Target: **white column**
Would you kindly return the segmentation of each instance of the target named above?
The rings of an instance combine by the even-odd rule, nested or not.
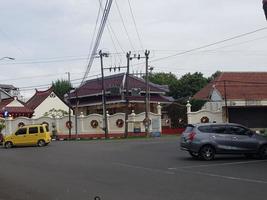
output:
[[[191,105],[189,101],[187,101],[187,106],[186,104],[187,110],[187,116],[188,124],[192,123],[191,116]]]

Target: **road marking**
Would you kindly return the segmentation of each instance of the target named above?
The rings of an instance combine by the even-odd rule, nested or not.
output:
[[[222,166],[234,165],[245,164],[258,163],[267,162],[267,160],[259,160],[255,161],[250,161],[234,162],[223,163],[213,164],[198,165],[178,167],[181,169],[197,168],[203,167],[207,167]]]
[[[203,172],[199,172],[184,170],[180,169],[182,170],[178,170],[181,171],[192,174],[201,175],[212,177],[221,178],[231,180],[246,182],[254,183],[263,184],[267,184],[267,181],[260,180],[254,179],[242,178],[230,176],[221,175],[217,174]]]
[[[144,167],[135,165],[128,164],[124,163],[115,162],[111,164],[124,167],[130,168],[139,169],[148,171],[158,173],[162,173],[172,175],[176,174],[173,172],[168,171],[159,169],[151,168]]]
[[[168,168],[168,170],[177,170],[177,168]]]

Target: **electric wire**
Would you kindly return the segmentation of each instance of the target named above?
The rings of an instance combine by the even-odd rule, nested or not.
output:
[[[96,20],[95,24],[92,38],[89,49],[90,51],[88,52],[92,52],[93,45],[94,41],[97,28],[97,26],[99,21],[100,15],[101,7],[100,5],[99,7]],[[87,59],[88,61],[90,57],[90,54],[88,54]],[[102,1],[103,0],[99,0],[100,4],[101,5]]]
[[[10,44],[14,47],[23,55],[25,55],[24,51],[17,45],[15,44],[13,40],[11,40],[9,36],[8,37],[8,33],[7,35],[6,32],[0,28],[0,33],[2,33],[2,34],[5,38],[5,39],[9,41]]]
[[[39,88],[44,88],[51,87],[52,85],[52,83],[49,83],[45,84],[31,86],[27,86],[21,87],[19,89],[20,91],[24,91],[26,90],[28,91],[33,90]],[[76,84],[80,82],[81,79],[82,81],[82,78],[78,78],[76,79],[72,79],[70,80],[71,84]],[[99,77],[100,75],[101,74],[97,74],[89,76],[88,77],[88,78]]]
[[[221,44],[226,42],[241,38],[267,29],[267,27],[263,27],[265,28],[257,29],[257,30],[245,33],[216,42],[191,49],[180,52],[164,57],[152,60],[149,62],[155,62],[173,57],[183,55],[192,52],[202,49],[212,46],[216,46],[217,44]],[[48,63],[62,62],[75,61],[83,60],[87,59],[85,57],[65,56],[66,57],[62,57],[46,58],[48,59],[47,62],[45,58],[40,61],[39,60],[35,61],[17,62],[13,62],[15,61],[4,63],[0,63],[0,65],[10,65],[25,64],[29,64]],[[236,45],[242,44],[266,38],[266,36],[262,37],[250,40],[247,41],[229,45],[217,48],[214,50],[218,49]],[[124,52],[109,53],[112,54],[122,54],[122,55],[126,52],[122,51]],[[170,50],[151,50],[154,51],[172,51]],[[144,63],[142,61],[141,63],[135,64],[133,65],[139,65]],[[210,50],[205,50],[208,51],[212,51]],[[65,58],[66,59],[61,59],[61,58]],[[54,59],[55,60],[50,60],[50,59]],[[31,59],[27,59],[25,60],[29,60]],[[177,50],[172,50],[175,51]]]
[[[262,31],[267,29],[267,27],[263,27],[265,28],[261,28],[256,30],[241,34],[225,39],[212,43],[195,48],[178,53],[163,57],[151,60],[150,62],[156,62],[167,59],[178,56],[186,54],[192,52],[202,49],[212,46],[213,46],[230,41],[247,36],[248,35],[254,34],[254,33]]]
[[[118,51],[114,40],[113,37],[114,34],[115,38],[116,36],[114,32],[111,31],[111,29],[113,30],[110,23],[109,22],[108,18],[107,21],[108,24],[107,25],[108,32],[114,48],[115,52],[116,52],[115,57],[114,55],[115,65],[117,61],[117,56],[119,59],[121,64],[121,62],[122,62],[120,57],[117,55],[116,54],[118,54]],[[102,3],[102,2],[103,1],[99,0],[100,6],[100,10],[101,8],[103,12]],[[119,45],[121,48],[120,44]],[[113,34],[112,36],[112,32]],[[117,40],[118,42],[118,39]]]
[[[81,85],[83,84],[87,77],[89,73],[93,63],[95,57],[97,52],[98,47],[100,43],[100,41],[102,37],[105,26],[105,24],[106,24],[110,9],[111,9],[112,1],[114,0],[107,0],[105,6],[103,14],[100,25],[97,35],[95,43],[90,55],[89,64],[88,62],[87,68],[85,72],[82,80],[80,84]]]
[[[132,18],[135,28],[137,34],[141,49],[142,49],[143,52],[144,50],[144,49],[142,41],[138,30],[135,18],[133,12],[132,7],[130,1],[131,0],[128,0],[128,3],[130,10]]]
[[[118,11],[120,18],[122,22],[123,27],[127,37],[130,45],[133,50],[136,51],[130,37],[125,24],[123,17],[118,4],[116,0],[114,0],[115,2],[116,7]]]

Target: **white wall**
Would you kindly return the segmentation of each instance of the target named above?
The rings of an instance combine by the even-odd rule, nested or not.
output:
[[[39,118],[43,116],[45,112],[47,112],[52,109],[54,108],[58,110],[59,109],[63,110],[67,112],[68,112],[69,108],[61,99],[56,96],[50,95],[34,110],[34,114],[33,118]],[[53,93],[54,92],[50,93],[53,94]],[[52,96],[54,97],[51,97]]]
[[[223,123],[223,119],[222,115],[223,117],[222,111],[211,111],[205,110],[201,110],[196,112],[191,112],[187,113],[188,117],[188,124],[192,124],[201,123],[201,118],[205,116],[209,118],[209,122]]]
[[[66,126],[66,122],[70,121],[67,116],[60,118],[41,117],[36,119],[23,117],[19,117],[14,119],[5,119],[6,127],[2,132],[4,134],[10,134],[14,132],[18,127],[18,123],[22,122],[26,125],[31,124],[41,124],[45,122],[49,124],[50,130],[51,132],[53,129],[53,124],[59,136],[66,136],[69,134],[69,130]],[[91,135],[104,134],[103,128],[103,119],[102,115],[96,114],[92,114],[88,116],[79,116],[77,119],[77,128],[79,136],[86,135]],[[120,134],[124,133],[125,127],[125,121],[122,127],[117,127],[116,123],[118,119],[122,119],[124,121],[125,117],[125,113],[119,113],[108,116],[108,124],[109,134]],[[134,133],[134,129],[133,122],[140,123],[141,132],[145,132],[145,128],[143,122],[145,117],[145,113],[141,113],[137,115],[133,113],[129,115],[129,127],[128,129],[130,133]],[[149,113],[149,117],[153,123],[150,125],[150,131],[153,132],[161,133],[161,114]],[[72,126],[73,124],[71,131],[73,136],[75,133],[75,116],[71,116]],[[98,127],[94,128],[91,125],[92,120],[96,120],[98,123]]]

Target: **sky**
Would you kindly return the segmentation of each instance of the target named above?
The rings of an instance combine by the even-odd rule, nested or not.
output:
[[[201,72],[207,77],[217,71],[266,71],[267,37],[267,28],[237,39],[187,53],[156,61],[159,58],[166,57],[210,44],[263,28],[267,27],[267,23],[263,13],[261,0],[193,0],[189,1],[183,0],[114,0],[111,9],[108,20],[98,49],[110,53],[110,57],[103,59],[106,67],[122,66],[126,64],[126,52],[130,52],[143,55],[145,49],[150,50],[149,65],[154,67],[154,72],[171,72],[180,77],[187,73]],[[44,90],[48,88],[52,81],[59,79],[67,79],[67,72],[70,72],[73,84],[78,86],[87,68],[91,44],[94,39],[94,32],[100,5],[99,0],[5,0],[1,2],[0,22],[0,84],[11,84],[20,89],[23,96],[27,98],[33,94],[35,89]],[[130,72],[145,72],[144,60],[132,60]],[[96,58],[88,76],[89,79],[99,76],[100,72],[99,58]],[[1,59],[6,56],[15,58],[15,60]],[[117,73],[106,70],[105,75]]]

